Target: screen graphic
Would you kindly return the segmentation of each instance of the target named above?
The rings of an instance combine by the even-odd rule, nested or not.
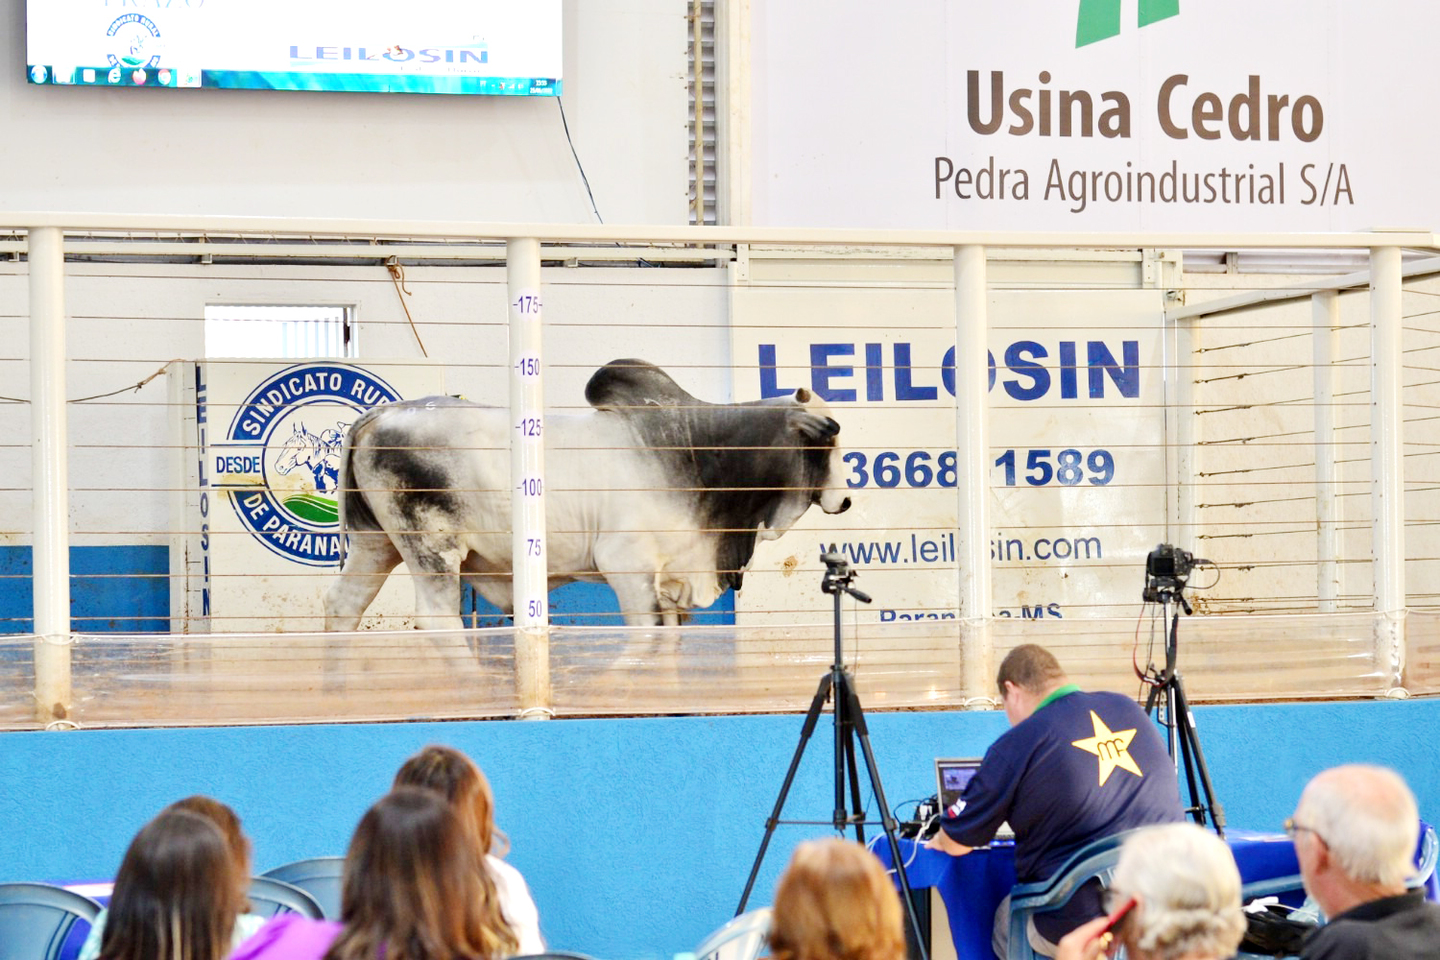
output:
[[[103,0],[29,0],[27,7],[27,77],[35,84],[186,87],[535,96],[557,96],[561,93],[562,41],[560,0],[410,0],[403,4],[370,0],[184,0],[131,0],[122,4]]]

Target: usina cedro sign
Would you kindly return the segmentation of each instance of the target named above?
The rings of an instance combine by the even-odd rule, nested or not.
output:
[[[180,549],[172,549],[172,615],[178,628],[189,632],[316,631],[323,629],[323,594],[338,571],[342,548],[338,517],[339,470],[343,441],[350,425],[368,408],[408,397],[445,393],[442,369],[412,362],[357,365],[329,360],[295,364],[284,361],[190,362],[172,364],[171,380],[181,414],[176,430],[185,478],[181,522],[174,526]],[[412,603],[407,595],[390,600],[384,592],[372,609],[378,614],[408,615]]]

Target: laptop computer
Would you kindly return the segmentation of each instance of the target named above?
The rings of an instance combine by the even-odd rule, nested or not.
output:
[[[963,791],[980,767],[983,758],[971,757],[969,758],[937,758],[935,762],[937,793],[942,814],[958,801]],[[995,840],[1014,840],[1014,833],[1007,823],[1002,823],[995,836]]]

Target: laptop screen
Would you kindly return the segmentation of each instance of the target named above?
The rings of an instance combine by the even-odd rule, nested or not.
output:
[[[980,766],[981,758],[942,758],[936,760],[937,793],[942,811],[947,811],[959,798],[965,787],[973,777]]]
[[[966,786],[975,775],[982,762],[982,758],[940,758],[935,760],[937,789],[942,814],[946,813],[959,799]],[[996,840],[1008,841],[1014,839],[1014,833],[1008,823],[1002,823],[995,835]]]

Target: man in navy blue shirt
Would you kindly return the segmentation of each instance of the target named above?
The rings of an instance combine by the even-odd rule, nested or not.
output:
[[[1175,767],[1153,722],[1131,698],[1111,692],[1086,693],[1070,683],[1055,657],[1041,646],[1029,644],[1015,648],[1002,662],[996,679],[1011,728],[992,745],[958,801],[942,814],[941,829],[929,845],[958,857],[991,841],[1002,823],[1008,822],[1016,836],[1015,861],[1018,883],[1045,880],[1081,848],[1097,839],[1137,827],[1183,820]],[[1053,957],[1059,939],[1077,926],[1103,914],[1100,885],[1096,881],[1079,889],[1064,908],[1034,915],[1028,935],[1036,952]],[[1009,897],[997,910],[994,946],[997,956],[1005,960],[1008,947]]]

